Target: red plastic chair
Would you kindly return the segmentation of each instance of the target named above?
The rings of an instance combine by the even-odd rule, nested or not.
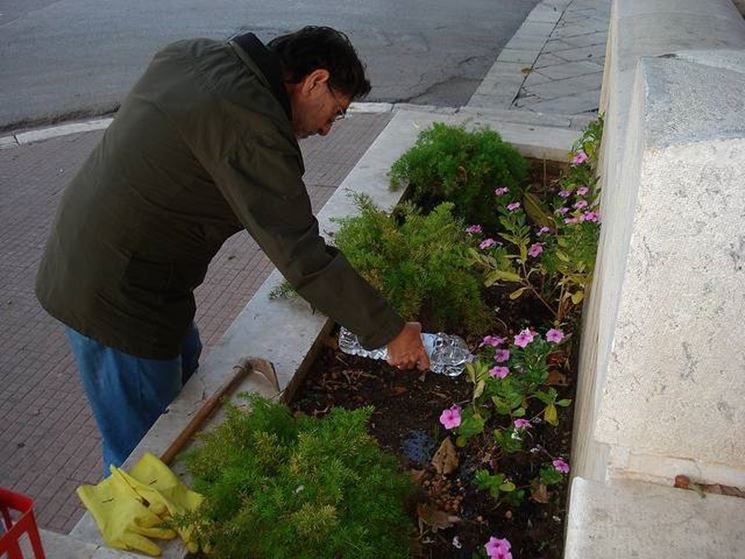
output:
[[[0,558],[7,554],[8,559],[24,559],[19,543],[21,537],[24,533],[28,534],[35,559],[45,559],[40,536],[33,512],[33,501],[29,497],[0,488],[0,511],[3,517],[4,531],[0,533]],[[11,515],[11,509],[21,513],[17,521],[13,522]]]

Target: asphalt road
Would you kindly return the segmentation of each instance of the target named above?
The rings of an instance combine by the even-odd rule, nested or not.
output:
[[[373,88],[368,100],[456,106],[465,104],[504,46],[538,0],[322,0],[312,1],[200,0],[0,0],[0,130],[113,111],[159,47],[178,39],[201,36],[223,39],[241,30],[250,30],[265,40],[308,24],[329,25],[347,32],[367,64]]]

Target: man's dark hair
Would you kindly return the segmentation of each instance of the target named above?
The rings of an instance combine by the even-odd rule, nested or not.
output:
[[[277,37],[269,42],[267,47],[279,57],[287,80],[292,83],[299,83],[310,73],[317,69],[325,69],[330,73],[329,86],[345,94],[351,99],[361,99],[369,93],[371,86],[365,75],[365,69],[347,35],[330,27],[316,26],[307,26],[295,32]]]

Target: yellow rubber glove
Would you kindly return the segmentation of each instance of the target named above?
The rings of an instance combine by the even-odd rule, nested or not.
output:
[[[161,552],[160,547],[147,538],[172,539],[177,535],[173,530],[158,527],[162,522],[162,518],[146,507],[128,485],[124,484],[116,477],[112,475],[95,486],[83,485],[76,490],[77,494],[94,519],[106,544],[111,547],[119,549],[139,551],[152,556],[160,556]]]
[[[129,474],[120,470],[114,474],[130,485],[134,491],[148,502],[150,509],[163,518],[196,510],[203,501],[202,495],[191,490],[158,458],[150,453],[145,453],[141,459],[134,465]],[[176,529],[190,552],[197,552],[197,546],[190,528]]]

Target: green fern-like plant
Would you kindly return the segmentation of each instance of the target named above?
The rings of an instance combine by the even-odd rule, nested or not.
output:
[[[203,504],[197,511],[175,518],[175,525],[193,529],[200,547],[207,550],[209,556],[221,559],[304,559],[328,558],[358,559],[386,557],[403,559],[410,556],[410,539],[413,523],[405,511],[405,501],[411,492],[411,481],[399,468],[394,457],[383,453],[367,431],[367,423],[372,412],[371,407],[349,411],[337,408],[322,420],[306,416],[294,417],[287,407],[254,395],[241,395],[249,401],[251,411],[247,413],[234,406],[229,407],[226,421],[212,432],[203,435],[201,446],[184,457],[196,489],[206,497]]]
[[[435,123],[432,127],[421,132],[415,145],[395,162],[389,174],[391,187],[409,186],[411,199],[427,212],[440,203],[449,201],[454,203],[454,213],[470,224],[480,224],[488,231],[495,231],[499,229],[497,214],[497,200],[494,194],[495,187],[507,186],[518,200],[528,172],[528,162],[514,147],[503,141],[497,132],[484,127],[469,131],[465,127]]]
[[[340,228],[335,237],[335,243],[356,270],[381,292],[405,319],[422,321],[426,329],[478,333],[489,325],[489,310],[484,299],[484,289],[479,270],[472,265],[469,254],[470,241],[461,221],[453,216],[453,203],[444,203],[436,207],[428,215],[424,215],[411,203],[400,204],[393,216],[375,206],[369,197],[356,194],[355,201],[360,213],[355,217],[339,219]]]

